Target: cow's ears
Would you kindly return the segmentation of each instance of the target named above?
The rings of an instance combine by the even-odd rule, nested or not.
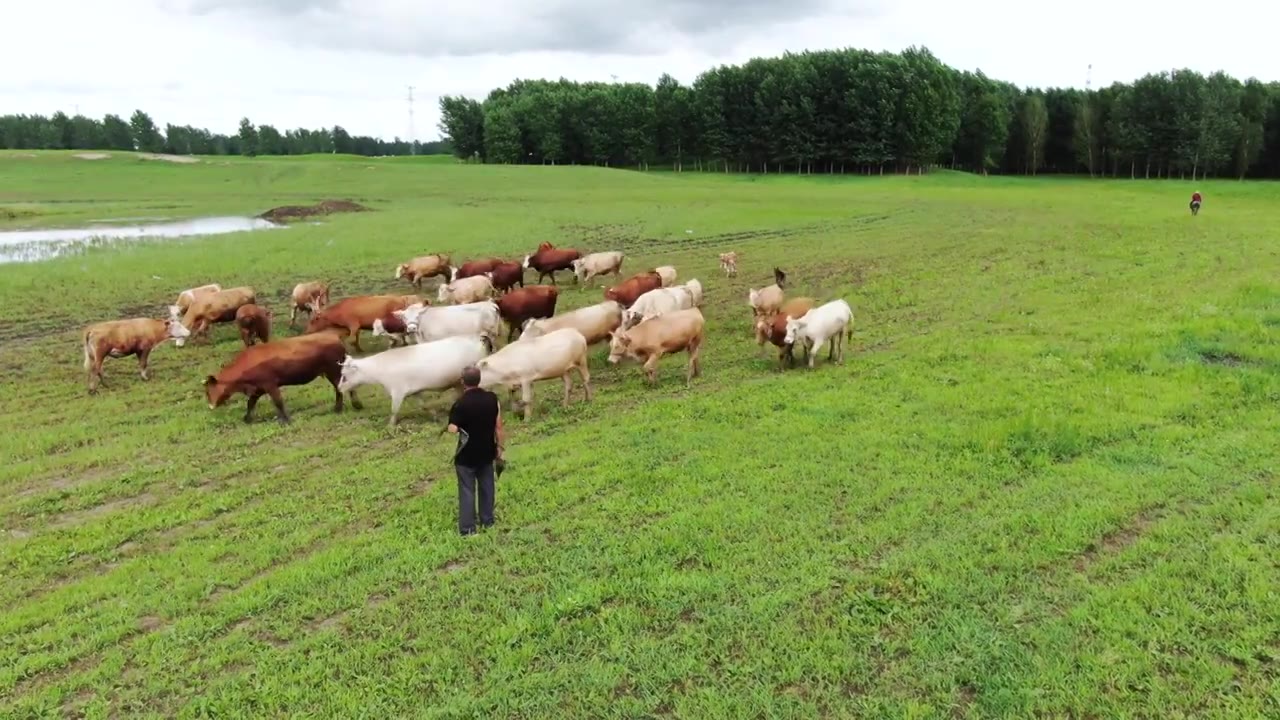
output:
[[[210,375],[205,378],[203,385],[208,386],[213,385],[217,383],[217,379],[214,376]]]

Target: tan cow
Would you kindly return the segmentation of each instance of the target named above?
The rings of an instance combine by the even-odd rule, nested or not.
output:
[[[291,299],[291,309],[289,326],[293,329],[299,311],[307,312],[309,317],[313,316],[324,308],[329,302],[330,283],[318,281],[297,283],[292,292]]]
[[[513,342],[476,363],[481,373],[480,386],[486,389],[497,386],[507,386],[514,395],[515,387],[520,387],[525,420],[532,418],[533,384],[538,381],[561,377],[564,384],[564,406],[568,406],[572,382],[571,373],[576,369],[583,382],[587,401],[591,401],[592,395],[587,355],[588,344],[582,333],[573,328],[561,328],[540,337]],[[513,396],[513,411],[518,409]]]
[[[177,309],[176,316],[181,318],[181,315],[186,313],[190,306],[197,298],[220,291],[222,288],[218,283],[212,283],[182,291],[178,296],[175,305]]]
[[[719,254],[719,260],[720,268],[725,271],[727,277],[735,277],[737,273],[738,252],[734,251]]]
[[[614,333],[611,338],[609,362],[616,365],[624,356],[643,361],[643,368],[651,385],[656,384],[656,372],[659,360],[664,355],[686,350],[689,356],[686,384],[690,384],[693,377],[700,375],[700,351],[704,338],[704,317],[698,308],[689,308],[647,319],[631,329]]]
[[[437,299],[440,304],[451,303],[462,304],[490,299],[493,294],[494,288],[491,278],[486,275],[478,275],[457,280],[439,287]]]
[[[749,306],[753,309],[754,317],[770,316],[776,314],[780,309],[784,301],[785,273],[779,269],[774,268],[775,284],[757,290],[753,288],[749,290]]]
[[[95,393],[102,382],[102,368],[106,357],[118,358],[137,355],[141,377],[144,381],[149,380],[148,358],[155,347],[171,339],[177,340],[187,337],[191,332],[176,319],[159,320],[150,318],[134,318],[122,320],[99,322],[86,327],[83,338],[84,367],[88,376],[88,393]]]
[[[610,274],[620,277],[621,268],[625,257],[624,253],[620,251],[610,251],[589,254],[572,262],[573,270],[580,283],[584,284],[595,277]]]
[[[659,266],[651,271],[657,273],[661,280],[661,287],[668,287],[674,284],[677,278],[677,271],[675,267],[671,266]]]
[[[615,301],[605,301],[600,303],[571,311],[564,314],[543,319],[530,319],[525,322],[521,336],[521,341],[540,337],[563,328],[575,328],[586,338],[588,346],[608,339],[610,334],[618,328],[622,321],[623,307]]]
[[[200,297],[189,307],[182,320],[182,324],[189,330],[191,338],[203,336],[208,340],[208,332],[212,324],[234,322],[239,307],[256,302],[256,293],[252,287],[242,286],[219,291]],[[181,347],[185,345],[187,337],[177,339],[176,346]]]
[[[438,276],[443,278],[447,281],[452,271],[450,264],[450,256],[446,254],[433,254],[414,258],[409,261],[398,266],[395,275],[395,279],[406,278],[411,282],[415,288],[420,290],[422,280],[429,277]]]

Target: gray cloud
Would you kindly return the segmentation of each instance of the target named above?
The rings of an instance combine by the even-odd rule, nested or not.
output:
[[[690,46],[718,45],[736,40],[738,35],[767,31],[770,26],[824,15],[867,16],[875,14],[881,0],[492,0],[487,3],[423,3],[410,0],[163,0],[170,12],[251,20],[245,26],[306,46],[432,57],[494,55],[542,51],[629,55],[655,55]]]

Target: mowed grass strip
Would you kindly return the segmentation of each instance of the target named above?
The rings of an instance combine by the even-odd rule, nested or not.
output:
[[[66,201],[101,200],[124,212],[169,203],[185,214],[251,214],[282,203],[351,197],[376,209],[276,232],[124,246],[43,264],[0,267],[0,364],[11,379],[0,401],[9,431],[0,435],[0,572],[7,611],[0,623],[0,706],[11,715],[368,714],[430,716],[1137,716],[1268,717],[1280,710],[1276,483],[1280,301],[1272,185],[1206,182],[1207,211],[1190,219],[1179,184],[934,177],[819,179],[633,173],[584,168],[512,168],[286,159],[174,166],[122,158],[25,164],[31,181],[0,189],[0,205],[33,209],[20,223],[75,221]],[[422,252],[521,257],[543,240],[587,250],[626,249],[625,274],[668,262],[706,287],[704,376],[684,387],[684,355],[664,359],[653,389],[633,362],[609,367],[600,347],[591,352],[596,401],[561,408],[559,381],[539,385],[533,422],[511,421],[511,468],[499,483],[499,529],[470,542],[456,537],[451,441],[436,437],[450,396],[411,398],[399,432],[384,428],[390,402],[376,387],[362,390],[366,409],[334,416],[327,382],[284,391],[295,424],[279,428],[267,406],[245,427],[240,404],[209,412],[199,382],[239,349],[233,330],[219,327],[213,344],[156,350],[149,384],[139,380],[133,359],[107,361],[107,389],[86,396],[78,332],[87,321],[160,312],[179,289],[211,281],[253,285],[276,311],[276,333],[287,334],[283,297],[300,279],[333,278],[336,296],[394,290],[394,264]],[[789,295],[850,301],[856,329],[844,363],[777,372],[776,351],[752,342],[746,289],[769,284],[774,265],[789,272]],[[603,283],[582,291],[562,276],[561,311],[598,302]],[[714,256],[732,248],[743,254],[738,278],[724,279]]]

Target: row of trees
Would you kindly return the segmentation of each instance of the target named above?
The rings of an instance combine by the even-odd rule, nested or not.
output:
[[[298,129],[281,132],[271,125],[254,125],[248,118],[242,119],[236,135],[223,135],[199,128],[169,124],[162,131],[147,113],[137,109],[127,121],[116,115],[107,115],[101,120],[79,115],[69,116],[62,112],[47,117],[40,115],[0,115],[0,148],[17,149],[66,149],[140,151],[189,155],[295,155],[317,153],[343,153],[371,156],[449,153],[452,149],[447,141],[419,142],[410,143],[397,138],[390,142],[367,136],[353,136],[340,126],[318,130]]]
[[[1186,71],[1165,72],[1091,91],[1072,89],[1027,89],[945,65],[926,49],[911,48],[899,54],[848,49],[792,54],[707,70],[689,87],[664,74],[656,85],[517,80],[479,100],[455,96],[442,97],[440,128],[458,157],[493,163],[564,163],[643,167],[657,163],[680,169],[765,172],[857,172],[918,171],[938,165],[984,173],[1084,173],[1127,177],[1280,176],[1280,84]]]

